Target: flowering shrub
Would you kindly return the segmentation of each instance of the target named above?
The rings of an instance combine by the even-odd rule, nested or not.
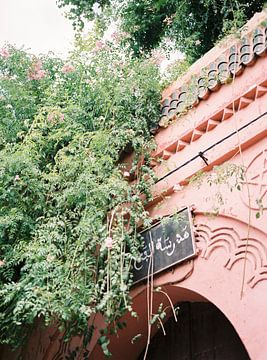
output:
[[[68,64],[64,64],[64,66],[62,68],[62,72],[65,73],[70,73],[75,71],[75,69],[72,65]]]
[[[40,80],[46,76],[46,71],[42,69],[42,63],[41,61],[37,61],[33,66],[33,67],[29,72],[29,76],[28,74],[29,80]]]
[[[0,56],[4,58],[8,58],[10,55],[9,50],[8,49],[3,47],[3,48],[0,49]]]
[[[101,312],[109,322],[117,321],[125,311],[132,309],[129,291],[131,281],[130,262],[138,256],[139,240],[136,235],[138,222],[148,220],[140,194],[145,193],[149,199],[149,187],[153,180],[153,175],[147,164],[152,143],[149,129],[154,126],[159,117],[160,81],[157,67],[147,60],[136,59],[116,45],[100,46],[94,43],[87,48],[95,48],[99,51],[87,51],[86,44],[80,42],[66,64],[58,58],[44,56],[38,59],[23,51],[9,46],[1,50],[0,57],[0,282],[0,342],[18,346],[32,328],[36,318],[41,318],[46,325],[55,324],[68,335],[86,333],[88,320],[92,313]],[[123,167],[121,160],[129,149],[135,152],[131,170]],[[138,181],[131,187],[128,181],[138,168]],[[144,160],[140,169],[140,158]]]

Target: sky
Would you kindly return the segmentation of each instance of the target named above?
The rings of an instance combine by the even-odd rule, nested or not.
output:
[[[40,53],[45,53],[52,51],[57,55],[65,57],[72,47],[74,35],[71,22],[64,17],[63,10],[58,8],[56,4],[56,0],[0,0],[0,48],[6,41],[19,47],[23,46],[31,52],[37,55]]]
[[[18,47],[24,46],[24,48],[35,55],[47,53],[50,51],[54,52],[57,56],[66,57],[69,50],[73,48],[74,33],[71,22],[64,17],[64,10],[57,7],[56,0],[0,0],[0,48],[7,42]],[[171,55],[170,59],[165,59],[161,64],[161,71],[164,72],[170,63],[182,57],[180,52],[174,51]],[[115,31],[117,25],[114,22],[105,33],[105,38],[108,39],[111,33]],[[88,30],[90,30],[92,23],[88,23]]]

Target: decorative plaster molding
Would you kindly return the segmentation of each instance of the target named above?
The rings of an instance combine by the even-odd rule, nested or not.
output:
[[[234,99],[222,108],[218,110],[211,115],[209,115],[198,123],[197,123],[193,129],[190,129],[181,135],[173,142],[158,152],[156,151],[155,157],[160,157],[165,160],[169,158],[174,154],[181,151],[193,142],[197,140],[201,137],[206,133],[211,131],[220,124],[220,123],[229,119],[236,113],[248,106],[258,98],[266,94],[267,92],[267,79],[266,79],[258,84],[251,87],[244,93],[240,96]],[[155,161],[153,165],[154,167],[157,163]]]
[[[247,242],[247,238],[241,238],[237,231],[232,227],[223,227],[212,229],[208,225],[199,224],[196,229],[196,240],[198,241],[201,252],[201,258],[208,259],[216,249],[222,248],[226,251],[227,258],[224,266],[229,270],[231,270],[235,263],[246,258],[252,264],[252,276],[246,279],[248,284],[252,289],[259,282],[263,280],[267,280],[267,250],[265,245],[262,241],[250,236]]]
[[[262,210],[267,209],[267,146],[257,154],[252,160],[249,164],[246,170],[245,175],[246,182],[243,183],[242,188],[241,197],[244,204],[249,208],[255,210]]]
[[[267,55],[267,27],[259,25],[254,31],[246,35],[239,41],[221,54],[218,58],[204,69],[201,72],[198,76],[194,75],[187,84],[183,85],[162,101],[161,114],[161,119],[158,126],[167,127],[170,121],[175,119],[177,115],[181,114],[187,109],[196,106],[200,101],[208,98],[211,92],[217,91],[221,85],[230,82],[232,78],[240,75],[244,70],[246,66],[250,66],[256,61],[257,57],[261,57]]]

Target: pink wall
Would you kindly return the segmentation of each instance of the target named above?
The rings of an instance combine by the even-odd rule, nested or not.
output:
[[[156,135],[157,149],[154,155],[162,160],[154,169],[159,178],[164,176],[214,143],[259,117],[256,121],[205,153],[208,160],[208,167],[200,157],[153,186],[154,199],[149,206],[150,215],[154,218],[171,214],[185,206],[193,206],[195,231],[198,257],[154,277],[154,285],[163,287],[174,303],[181,301],[209,301],[216,305],[231,322],[253,360],[265,360],[267,356],[267,194],[267,115],[263,115],[267,110],[267,57],[262,57],[251,67],[246,68],[243,74],[235,79],[231,84],[225,85],[217,92],[211,94],[208,100],[202,102]],[[141,314],[138,321],[127,316],[128,329],[112,339],[110,347],[116,360],[135,360],[144,348],[146,343],[147,323],[146,285],[139,285],[132,291],[135,309]],[[245,167],[245,180],[240,180],[240,190],[231,188],[235,183],[235,177],[225,178],[224,184],[216,184],[216,173],[213,166],[227,164]],[[201,184],[188,184],[188,180],[201,170],[213,177],[213,185],[209,185],[204,177]],[[155,294],[153,310],[156,310],[159,302],[166,298],[161,294]],[[101,351],[97,346],[92,353],[92,359],[102,359]],[[132,345],[130,339],[139,332],[143,334],[138,343]],[[261,199],[263,208],[259,218],[255,217],[259,210],[258,199]],[[165,95],[172,92],[174,87],[166,90]],[[185,142],[179,147],[181,139]]]

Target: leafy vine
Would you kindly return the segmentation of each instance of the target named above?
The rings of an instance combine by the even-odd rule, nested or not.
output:
[[[36,57],[7,45],[0,53],[0,242],[0,342],[18,347],[33,330],[38,318],[47,326],[54,325],[65,334],[65,340],[76,334],[84,335],[84,347],[91,340],[94,323],[88,329],[88,320],[93,318],[95,313],[101,313],[115,331],[125,326],[119,320],[126,311],[132,311],[129,290],[132,282],[131,263],[138,255],[140,242],[136,229],[141,222],[149,222],[142,193],[149,199],[154,176],[149,164],[153,141],[150,131],[158,119],[161,84],[158,68],[148,59],[136,59],[118,43],[103,43],[93,37],[86,40],[78,39],[75,50],[67,61],[50,56]],[[104,329],[99,340],[105,354],[109,354],[107,337]],[[126,168],[122,160],[129,152],[134,151],[131,168]],[[129,183],[130,178],[136,178],[134,184]]]

